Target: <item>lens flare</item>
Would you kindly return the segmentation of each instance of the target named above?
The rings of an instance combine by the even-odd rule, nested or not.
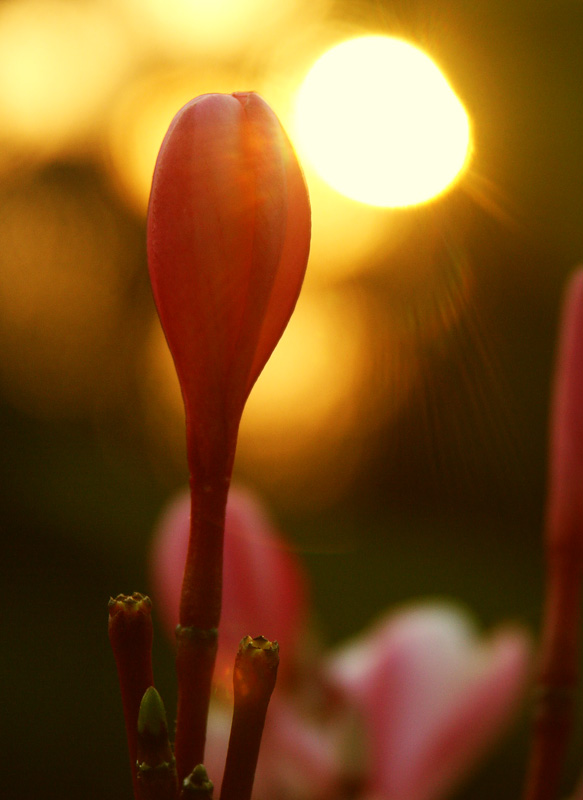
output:
[[[419,49],[400,39],[384,36],[366,36],[344,42],[332,48],[315,63],[302,84],[297,97],[295,124],[299,151],[334,189],[358,201],[376,206],[397,207],[423,203],[437,196],[452,184],[467,164],[471,149],[470,124],[465,109],[434,62]]]

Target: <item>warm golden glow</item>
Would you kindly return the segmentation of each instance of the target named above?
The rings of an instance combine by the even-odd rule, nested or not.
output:
[[[327,301],[303,293],[285,334],[253,390],[245,410],[243,426],[243,436],[252,429],[257,436],[261,431],[268,431],[274,426],[317,435],[324,424],[329,425],[335,417],[337,425],[341,423],[340,408],[353,399],[363,361],[361,349],[364,335],[363,322],[353,305],[342,297],[332,297]]]
[[[51,0],[24,0],[2,4],[0,8],[0,125],[2,132],[14,146],[34,148],[41,154],[69,142],[93,122],[114,87],[127,63],[128,54],[121,35],[109,17],[96,6]]]
[[[310,265],[307,278],[309,283],[342,281],[374,269],[380,264],[386,270],[388,257],[392,249],[398,246],[410,232],[411,220],[409,216],[393,214],[389,217],[386,210],[359,203],[337,192],[308,165],[304,172],[309,188],[312,213],[312,237],[310,253]]]
[[[108,0],[125,15],[133,35],[143,40],[143,45],[149,49],[163,48],[173,55],[212,55],[214,59],[223,55],[256,47],[261,38],[279,32],[286,18],[297,13],[300,0],[192,0]]]
[[[461,103],[433,61],[417,48],[401,40],[385,36],[367,36],[343,42],[325,53],[312,67],[298,93],[295,124],[298,150],[336,190],[361,202],[379,206],[396,207],[426,202],[451,185],[467,162],[470,150],[470,127],[468,117]]]
[[[370,368],[367,352],[367,330],[362,308],[351,294],[340,292],[310,294],[304,291],[287,329],[251,393],[244,412],[239,437],[239,462],[259,474],[264,482],[295,503],[310,503],[324,502],[345,486],[361,456],[357,448],[343,448],[348,436],[360,428],[363,390]]]
[[[0,240],[2,244],[2,278],[0,282],[0,390],[13,404],[41,417],[73,417],[93,412],[103,401],[122,389],[119,372],[123,348],[120,337],[123,293],[122,286],[123,264],[127,261],[114,212],[100,194],[77,177],[76,183],[41,178],[29,182],[3,199],[3,212],[0,216]]]

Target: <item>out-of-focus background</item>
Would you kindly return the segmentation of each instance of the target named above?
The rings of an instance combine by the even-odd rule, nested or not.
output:
[[[355,633],[391,604],[431,595],[459,598],[485,627],[510,618],[538,627],[542,569],[541,541],[549,393],[558,314],[564,281],[583,254],[583,4],[578,0],[396,0],[4,0],[0,5],[0,531],[2,796],[8,798],[122,798],[131,795],[116,675],[106,636],[108,595],[149,589],[147,553],[155,521],[166,501],[187,482],[179,392],[151,299],[145,256],[145,212],[154,159],[165,129],[180,105],[201,92],[256,89],[273,105],[298,147],[313,197],[313,247],[305,289],[288,332],[250,399],[241,430],[235,478],[260,494],[305,561],[312,580],[315,616],[327,647]],[[398,37],[422,49],[437,65],[467,113],[472,139],[463,169],[449,189],[427,203],[383,209],[349,199],[327,186],[298,142],[298,92],[315,61],[341,41],[372,34]],[[458,798],[515,798],[519,792],[526,749],[523,724]],[[387,98],[393,85],[407,87],[407,70],[358,77],[370,105],[391,111]],[[340,130],[364,113],[352,84],[339,93],[333,72],[330,90]],[[171,708],[173,693],[171,648],[160,634],[156,644],[156,671]],[[579,730],[564,788],[568,789],[583,764],[583,739]]]

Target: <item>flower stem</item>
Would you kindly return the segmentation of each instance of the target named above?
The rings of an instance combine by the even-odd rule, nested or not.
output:
[[[579,630],[582,568],[580,557],[573,553],[556,551],[549,554],[546,597],[539,671],[536,692],[530,760],[525,791],[525,800],[554,800],[558,795],[563,764],[573,724],[574,706],[574,696],[578,675],[578,634]]]
[[[581,412],[583,405],[583,270],[578,270],[568,283],[563,310],[552,405],[549,482],[546,516],[546,550],[547,580],[539,679],[539,693],[535,714],[531,758],[526,790],[526,800],[556,800],[563,764],[573,721],[574,692],[578,676],[578,639],[583,568],[583,506],[581,488],[583,480],[583,419]]]
[[[224,530],[227,500],[230,478],[230,471],[227,477],[220,481],[207,482],[197,481],[191,477],[191,515],[189,544],[183,579],[179,618],[181,626],[206,630],[218,627],[221,609]]]
[[[151,616],[151,602],[148,597],[135,592],[131,596],[121,594],[109,600],[109,617],[108,632],[117,667],[122,699],[133,787],[136,800],[140,799],[136,768],[137,752],[137,728],[140,705],[145,692],[153,683],[153,675],[151,658],[153,631]]]
[[[207,720],[213,671],[216,657],[218,629],[221,607],[224,528],[229,479],[218,482],[218,489],[203,481],[195,482],[191,477],[191,533],[183,581],[180,609],[180,623],[177,629],[177,648],[176,663],[178,687],[178,701],[175,749],[178,776],[181,783],[197,764],[203,764]]]
[[[279,648],[277,642],[271,642],[263,637],[253,638],[247,636],[241,642],[235,663],[234,676],[234,710],[224,775],[220,794],[221,800],[250,800],[264,724],[270,698],[275,684],[279,659]]]
[[[194,766],[203,762],[206,734],[206,729],[212,678],[217,648],[217,628],[203,630],[192,627],[183,627],[179,625],[177,629],[177,647],[176,666],[178,682],[177,728],[175,744],[175,753],[180,783],[190,773]]]

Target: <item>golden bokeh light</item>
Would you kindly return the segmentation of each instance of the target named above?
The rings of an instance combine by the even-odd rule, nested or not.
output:
[[[365,315],[355,296],[347,292],[303,292],[287,329],[251,393],[244,412],[239,437],[238,459],[241,465],[260,475],[263,482],[297,503],[299,494],[303,503],[323,502],[342,491],[360,460],[361,454],[356,446],[339,456],[343,444],[362,427],[363,389],[370,371],[367,343],[368,332]]]
[[[295,122],[296,141],[299,151],[335,190],[364,203],[386,207],[399,207],[423,203],[438,195],[453,183],[468,162],[471,148],[470,123],[465,109],[434,62],[421,50],[402,40],[386,36],[364,36],[340,43],[321,56],[308,73],[297,95]]]
[[[131,33],[143,42],[144,46],[150,51],[160,50],[175,58],[190,56],[212,55],[214,60],[240,52],[249,50],[252,44],[255,50],[264,38],[280,34],[284,21],[296,17],[305,0],[203,0],[109,0],[126,18]],[[322,0],[310,0],[317,5]]]
[[[386,210],[359,203],[337,192],[316,173],[308,164],[304,170],[309,189],[312,212],[312,234],[309,269],[306,278],[310,284],[335,282],[350,279],[371,271],[381,263],[385,269],[389,253],[402,242],[411,229],[411,219],[403,215],[388,215]]]
[[[365,362],[363,355],[365,331],[364,323],[350,298],[339,294],[329,294],[322,297],[304,293],[300,299],[285,334],[253,390],[245,410],[242,439],[249,437],[250,442],[263,430],[276,426],[284,426],[289,430],[317,433],[333,414],[340,423],[346,412],[339,413],[340,409],[352,400]]]
[[[322,177],[299,149],[295,128],[295,96],[307,71],[324,49],[346,33],[346,25],[339,29],[328,22],[316,19],[302,28],[301,34],[291,34],[285,38],[270,62],[258,90],[271,104],[289,135],[300,159],[309,191],[312,214],[312,232],[309,267],[306,278],[310,285],[336,283],[356,278],[360,275],[374,271],[381,264],[386,265],[388,254],[401,243],[411,228],[411,215],[388,213],[385,209],[362,204],[336,191]]]
[[[2,4],[0,10],[0,138],[7,140],[12,147],[33,149],[38,154],[51,154],[55,149],[69,144],[92,123],[115,86],[127,64],[129,56],[122,34],[108,15],[96,5],[65,2],[61,0],[21,0]]]
[[[186,454],[184,408],[180,388],[173,361],[157,315],[152,317],[150,326],[143,343],[142,352],[136,363],[136,373],[140,394],[140,413],[152,458],[152,465],[163,472],[184,470],[186,466]]]

